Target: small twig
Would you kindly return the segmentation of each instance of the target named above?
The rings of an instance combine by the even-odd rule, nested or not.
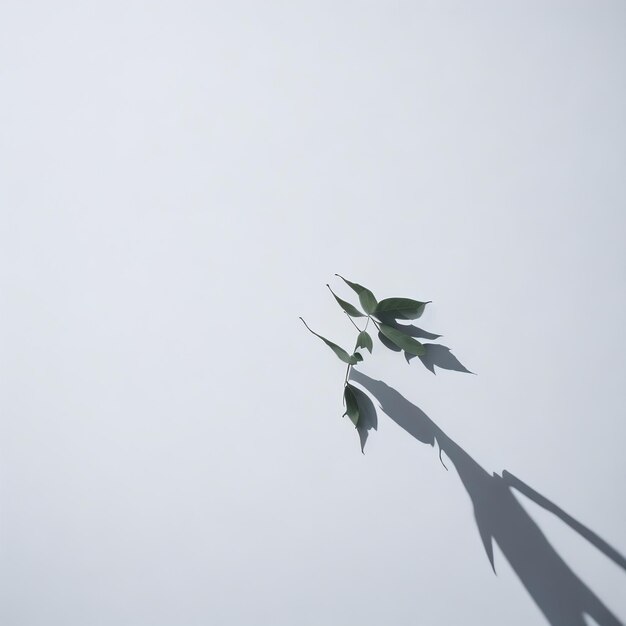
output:
[[[353,320],[351,316],[346,312],[344,312],[347,316],[350,321],[359,332],[361,332],[361,330],[356,324]]]

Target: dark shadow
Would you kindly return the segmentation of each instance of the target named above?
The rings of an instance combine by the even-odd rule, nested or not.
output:
[[[586,626],[584,615],[592,617],[599,626],[620,626],[622,623],[572,570],[559,555],[513,493],[514,488],[557,516],[622,568],[626,569],[626,562],[623,556],[592,531],[577,521],[549,500],[536,492],[506,471],[501,475],[487,473],[476,461],[445,433],[421,410],[388,385],[352,369],[350,379],[365,388],[380,404],[380,408],[395,422],[420,442],[433,446],[436,442],[456,469],[459,477],[472,502],[477,529],[490,563],[495,573],[493,545],[495,541],[533,600],[552,626]]]
[[[473,373],[462,364],[455,355],[453,355],[449,348],[443,345],[426,343],[424,346],[426,350],[426,355],[418,357],[424,366],[435,375],[435,366],[441,369],[466,373]],[[409,355],[405,352],[405,357],[408,363],[413,357],[413,355]]]

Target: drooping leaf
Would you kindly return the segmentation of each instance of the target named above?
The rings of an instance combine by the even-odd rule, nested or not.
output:
[[[394,344],[408,353],[418,356],[425,355],[426,351],[423,345],[412,337],[406,335],[400,331],[385,324],[380,324],[380,332]]]
[[[353,357],[355,358],[357,362],[359,362],[363,361],[363,359],[362,355],[358,352],[355,351],[352,356]]]
[[[411,329],[410,335],[418,339],[436,340],[442,337],[442,335],[432,333],[416,326],[412,326]]]
[[[401,352],[401,349],[392,342],[380,332],[378,332],[378,337],[381,342],[386,347],[391,350],[395,352]]]
[[[367,394],[362,391],[358,387],[352,386],[352,391],[357,401],[359,412],[359,419],[356,428],[360,441],[362,453],[364,453],[364,447],[368,437],[368,431],[372,429],[376,430],[378,421],[376,411],[374,404]]]
[[[340,278],[357,293],[362,307],[367,314],[373,314],[377,305],[377,301],[373,293],[368,289],[359,284],[349,281],[341,276],[336,274]]]
[[[407,335],[415,338],[421,341],[423,339],[434,340],[443,336],[441,335],[429,332],[412,324],[408,325],[389,317],[380,320],[387,325],[397,329]]]
[[[373,342],[371,336],[364,330],[359,333],[357,339],[356,348],[364,348],[368,350],[372,353],[373,346]]]
[[[340,360],[347,364],[354,365],[358,362],[358,358],[353,355],[351,355],[341,347],[325,338],[312,330],[306,323],[303,318],[300,317],[307,329],[313,334],[322,340],[329,347],[330,347]]]
[[[335,299],[339,305],[346,313],[352,317],[365,317],[365,314],[359,311],[355,306],[348,302],[338,297],[332,290],[327,283],[327,286],[331,292]]]
[[[374,312],[374,315],[383,319],[386,317],[394,319],[401,319],[410,320],[419,318],[422,314],[426,305],[430,302],[422,302],[406,298],[386,298],[378,303]]]
[[[359,419],[359,409],[358,405],[357,400],[353,391],[353,388],[350,384],[346,384],[344,391],[344,397],[345,405],[346,409],[343,416],[347,415],[349,417],[356,427],[358,423]]]

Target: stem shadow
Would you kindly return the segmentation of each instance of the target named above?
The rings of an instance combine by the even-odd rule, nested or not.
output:
[[[623,555],[587,527],[576,520],[551,501],[528,486],[509,472],[503,471],[502,475],[488,473],[460,446],[437,426],[424,412],[382,381],[373,379],[353,368],[350,380],[359,384],[377,400],[383,412],[409,434],[422,443],[432,446],[437,443],[453,465],[472,503],[477,530],[488,559],[495,574],[493,544],[494,540],[535,603],[552,626],[586,626],[585,615],[592,617],[599,626],[621,626],[621,622],[564,561],[514,495],[515,489],[555,515],[620,567],[626,570],[626,560]]]

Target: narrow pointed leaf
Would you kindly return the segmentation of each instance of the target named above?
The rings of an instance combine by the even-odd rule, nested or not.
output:
[[[357,339],[356,348],[364,348],[368,350],[372,353],[373,346],[373,342],[371,337],[365,330],[360,332]]]
[[[348,302],[338,297],[332,290],[328,284],[327,286],[332,294],[339,305],[346,313],[352,317],[365,317],[365,314],[358,310],[355,306]]]
[[[302,318],[300,318],[310,332],[322,340],[326,345],[332,349],[339,359],[345,363],[352,365],[356,364],[358,360],[355,356],[351,355],[341,347],[325,338],[317,333],[311,330],[306,323]]]
[[[425,307],[429,302],[422,302],[405,298],[387,298],[378,303],[374,312],[375,317],[410,320],[419,318],[422,314]]]
[[[397,346],[410,354],[421,356],[426,353],[425,346],[413,338],[404,334],[400,331],[385,324],[380,324],[380,331],[383,335]]]
[[[373,293],[368,289],[359,284],[349,281],[341,276],[336,274],[340,278],[357,293],[362,307],[367,314],[373,314],[377,305],[377,301]]]
[[[405,334],[420,340],[426,339],[433,340],[441,338],[443,336],[441,335],[429,332],[412,324],[410,326],[388,317],[380,320],[387,325],[399,330]]]
[[[349,384],[347,384],[344,389],[344,397],[345,405],[346,409],[343,416],[347,415],[349,417],[356,427],[358,423],[359,419],[359,410],[357,400],[353,391],[353,387]]]

